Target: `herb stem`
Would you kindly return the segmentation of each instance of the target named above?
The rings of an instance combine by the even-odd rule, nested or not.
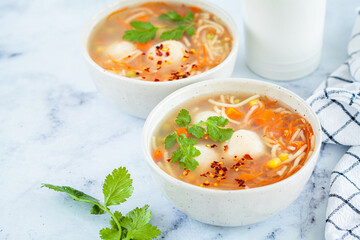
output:
[[[105,206],[103,206],[99,204],[98,206],[110,214],[113,219],[117,225],[119,230],[119,234],[118,239],[119,240],[121,239],[122,231],[122,230],[121,226],[119,222],[112,212]]]

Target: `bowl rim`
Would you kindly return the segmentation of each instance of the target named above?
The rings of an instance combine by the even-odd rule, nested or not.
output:
[[[142,149],[147,165],[168,182],[170,182],[175,185],[180,185],[186,188],[205,193],[224,194],[250,194],[267,190],[271,190],[277,187],[284,185],[305,173],[311,165],[310,163],[314,162],[315,167],[321,147],[322,143],[321,125],[317,115],[307,102],[295,93],[279,85],[264,81],[247,78],[217,78],[192,84],[177,90],[162,100],[151,112],[145,122],[142,133]],[[150,125],[162,105],[166,104],[174,98],[182,93],[195,90],[197,88],[203,85],[211,85],[216,86],[216,84],[227,82],[230,83],[241,84],[248,83],[248,81],[264,85],[271,88],[285,93],[293,98],[303,106],[305,107],[309,114],[306,118],[312,117],[316,126],[312,126],[315,137],[315,149],[304,165],[295,173],[287,178],[275,183],[255,188],[230,190],[215,189],[205,188],[185,182],[171,176],[164,171],[154,162],[150,152],[149,142],[152,139],[149,136],[149,130],[158,127],[158,125],[153,127]],[[167,114],[172,110],[167,110]]]
[[[229,24],[225,23],[228,28],[231,32],[233,36],[232,48],[229,54],[221,63],[214,67],[206,71],[196,75],[187,78],[174,81],[166,81],[156,82],[130,78],[115,74],[104,69],[95,62],[90,56],[88,49],[88,42],[94,27],[102,20],[105,18],[103,17],[98,17],[103,14],[112,10],[116,12],[116,8],[136,5],[143,2],[160,2],[165,0],[134,0],[126,2],[127,1],[123,0],[112,3],[101,9],[91,16],[85,25],[82,32],[81,37],[81,43],[80,41],[82,55],[89,64],[99,72],[106,75],[110,77],[116,78],[123,81],[130,82],[141,85],[159,85],[159,84],[163,86],[179,84],[184,84],[194,82],[198,80],[203,79],[210,75],[214,72],[219,70],[234,58],[237,58],[236,54],[237,55],[239,47],[239,29],[232,16],[219,6],[205,0],[191,0],[191,5],[198,6],[198,4],[204,4],[209,7],[211,12],[215,11],[227,17],[229,22]],[[183,0],[166,0],[168,1],[179,3],[183,3],[185,1]],[[188,5],[190,3],[184,3]]]

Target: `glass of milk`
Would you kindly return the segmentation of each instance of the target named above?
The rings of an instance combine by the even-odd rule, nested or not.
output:
[[[244,0],[243,15],[245,33],[246,51],[246,58],[249,68],[257,74],[263,77],[275,80],[290,80],[300,78],[309,74],[315,70],[319,65],[321,54],[326,5],[326,0]]]

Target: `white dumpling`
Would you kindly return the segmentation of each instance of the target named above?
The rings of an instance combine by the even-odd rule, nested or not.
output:
[[[264,146],[259,137],[255,132],[247,130],[239,130],[235,132],[234,132],[227,145],[228,145],[228,149],[226,153],[229,157],[234,158],[232,157],[237,156],[239,158],[243,157],[245,154],[249,154],[252,157],[257,157],[263,154],[264,150]]]
[[[169,41],[164,41],[157,44],[151,47],[147,52],[146,58],[151,67],[155,68],[160,72],[177,71],[183,62],[182,60],[184,56],[185,51],[185,47],[183,43],[179,41],[171,40],[167,40]]]
[[[209,117],[214,116],[218,116],[220,115],[213,111],[204,111],[197,113],[192,120],[192,123],[199,123],[201,121],[206,121]]]
[[[197,144],[193,146],[198,149],[201,153],[199,156],[195,157],[199,164],[194,173],[197,174],[202,174],[210,170],[210,166],[213,161],[218,161],[219,159],[218,160],[219,155],[218,154],[215,150],[214,148],[210,148],[200,144]]]
[[[128,55],[136,50],[136,45],[128,41],[120,41],[109,45],[106,49],[106,54],[111,55],[109,56],[115,60],[119,60],[124,58],[128,56]]]

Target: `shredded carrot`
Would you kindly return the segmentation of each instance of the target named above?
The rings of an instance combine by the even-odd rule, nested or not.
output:
[[[198,7],[194,6],[188,6],[188,7],[192,12],[197,13],[201,11],[202,10]]]
[[[127,7],[120,9],[111,13],[111,14],[107,16],[106,21],[107,21],[113,16],[117,14],[127,10],[129,8]]]
[[[236,109],[232,107],[230,107],[226,109],[225,112],[228,117],[232,119],[239,119],[243,117],[244,115],[245,114]]]
[[[188,132],[186,128],[185,127],[181,127],[181,128],[176,129],[176,131],[178,135],[182,134],[186,134],[185,135],[188,139]]]

